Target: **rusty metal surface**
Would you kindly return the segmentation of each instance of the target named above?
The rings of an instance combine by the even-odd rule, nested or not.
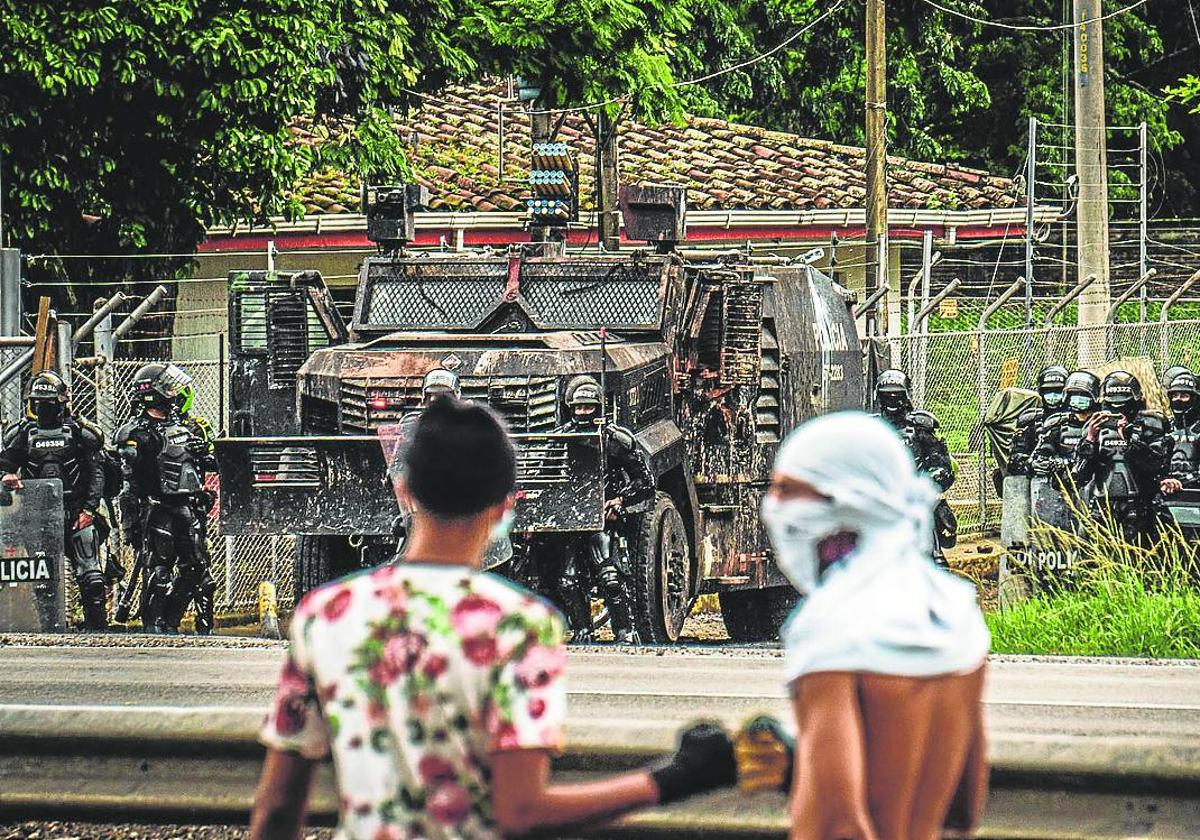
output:
[[[433,368],[447,368],[460,375],[463,397],[490,404],[517,434],[546,434],[566,421],[565,386],[574,376],[589,375],[603,382],[610,420],[633,433],[648,457],[653,476],[684,519],[693,556],[685,585],[691,592],[787,586],[772,562],[757,511],[777,446],[788,430],[815,413],[863,406],[862,364],[854,321],[844,292],[810,265],[766,266],[735,256],[686,258],[637,250],[617,255],[544,256],[514,251],[508,254],[377,255],[363,261],[349,344],[314,349],[295,373],[295,404],[301,433],[332,436],[368,434],[419,408],[421,379]],[[285,498],[261,482],[247,490],[264,497],[248,503],[251,515],[268,517],[257,533],[284,532],[283,503],[300,506],[292,531],[314,533],[295,522],[328,509],[326,533],[380,534],[382,519],[373,514],[351,532],[351,512],[365,508],[360,494],[324,502],[295,493]],[[579,473],[571,481],[589,501],[566,506],[557,517],[541,514],[518,521],[517,529],[533,532],[599,528],[576,514],[590,507],[589,474]],[[311,497],[331,495],[332,485],[303,489]],[[262,387],[263,377],[247,369],[242,374]]]

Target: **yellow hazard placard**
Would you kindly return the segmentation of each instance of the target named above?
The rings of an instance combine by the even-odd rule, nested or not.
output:
[[[1013,387],[1017,384],[1018,378],[1018,361],[1014,358],[1008,358],[1003,361],[1000,370],[999,387],[1001,390]]]
[[[957,299],[951,298],[946,298],[941,301],[939,305],[939,316],[945,319],[956,319],[959,314],[959,307]]]

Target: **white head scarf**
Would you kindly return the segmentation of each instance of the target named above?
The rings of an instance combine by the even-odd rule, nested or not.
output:
[[[807,482],[832,501],[809,511],[828,511],[830,534],[847,530],[857,534],[856,546],[846,556],[812,579],[808,595],[782,629],[788,682],[810,672],[849,671],[918,677],[970,672],[980,665],[989,648],[989,637],[972,585],[937,567],[930,558],[933,508],[938,498],[937,487],[917,472],[910,453],[889,425],[862,412],[838,412],[807,421],[791,433],[781,446],[774,467],[775,473]],[[773,507],[773,537],[786,522],[787,502]]]

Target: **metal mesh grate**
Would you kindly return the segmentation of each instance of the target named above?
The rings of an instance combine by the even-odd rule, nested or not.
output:
[[[571,261],[526,264],[522,267],[521,290],[538,320],[548,326],[575,327],[590,325],[613,326],[652,326],[657,323],[661,281],[666,263],[647,261]]]
[[[535,439],[523,441],[517,450],[517,472],[519,484],[523,486],[564,483],[570,480],[567,442],[559,440],[543,440]]]
[[[462,398],[488,404],[504,418],[511,432],[518,433],[551,431],[559,425],[558,381],[556,377],[511,376],[507,377],[463,377],[460,381]],[[419,409],[422,382],[420,377],[402,377],[368,385],[344,381],[341,386],[342,425],[346,432],[371,432],[386,424],[397,422],[403,415]]]
[[[366,326],[471,328],[481,322],[499,303],[507,276],[507,263],[500,261],[406,263],[397,267],[400,273],[389,272],[392,276],[370,276],[371,286],[365,308],[364,321]]]

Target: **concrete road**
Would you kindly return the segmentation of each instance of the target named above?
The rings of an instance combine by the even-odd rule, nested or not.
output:
[[[1055,740],[1082,738],[1116,747],[1123,743],[1154,743],[1200,755],[1200,663],[1148,663],[1042,660],[1002,657],[992,662],[986,704],[992,736]],[[609,723],[626,738],[661,743],[680,722],[700,715],[717,716],[733,726],[756,712],[770,712],[787,719],[790,713],[781,682],[782,661],[774,650],[703,649],[661,652],[572,650],[569,662],[570,718],[591,732],[603,731]],[[283,648],[151,648],[73,647],[0,647],[0,704],[264,707],[269,701]]]

